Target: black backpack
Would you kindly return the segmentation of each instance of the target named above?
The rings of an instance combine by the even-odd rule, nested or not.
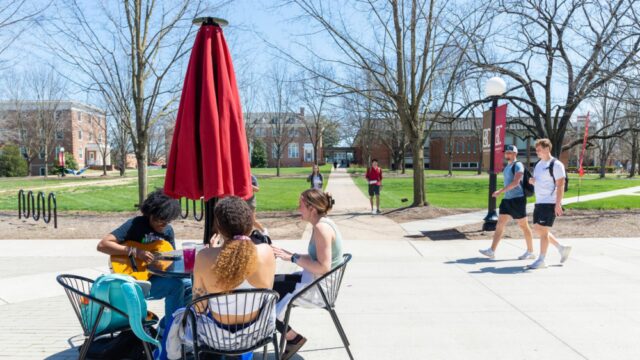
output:
[[[523,191],[526,197],[530,197],[534,195],[534,186],[529,183],[529,179],[533,176],[527,167],[523,165],[524,169],[523,179],[521,181],[521,185],[523,189]],[[513,177],[514,175],[515,177],[515,170],[517,163],[519,163],[517,160],[513,165],[511,169]]]
[[[549,168],[549,173],[552,178],[554,183],[554,188],[556,185],[556,179],[554,175],[554,170],[553,170],[555,163],[556,159],[554,158],[550,161]],[[567,175],[565,175],[564,190],[565,194],[569,189],[569,179]],[[541,160],[539,160],[534,164],[534,169],[537,164]]]
[[[554,187],[556,183],[556,180],[554,174],[554,170],[553,170],[556,159],[555,158],[551,160],[549,168],[549,172],[554,181]],[[565,194],[569,189],[568,183],[569,185],[569,179],[567,175],[565,173],[564,190]]]

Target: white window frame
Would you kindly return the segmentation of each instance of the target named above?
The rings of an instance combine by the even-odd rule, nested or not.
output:
[[[64,131],[60,130],[56,130],[55,132],[55,136],[56,140],[64,140]]]
[[[309,143],[304,143],[303,147],[303,151],[304,155],[303,160],[306,162],[312,162],[314,157],[314,151],[313,144]],[[311,155],[309,156],[311,157],[307,158],[307,154]],[[308,152],[309,150],[309,154]]]
[[[273,143],[271,147],[271,158],[275,160],[276,158],[277,160],[277,144]]]
[[[299,150],[299,144],[297,143],[289,143],[287,147],[288,153],[288,158],[292,159],[296,159],[300,157]]]

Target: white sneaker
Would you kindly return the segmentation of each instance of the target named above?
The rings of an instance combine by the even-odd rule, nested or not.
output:
[[[561,259],[560,262],[563,263],[567,260],[572,249],[572,247],[570,246],[563,246],[562,250],[560,250]]]
[[[493,259],[495,258],[495,254],[493,250],[490,248],[486,249],[480,249],[479,251],[482,255],[486,256],[491,259]]]
[[[535,259],[535,254],[531,252],[526,251],[524,254],[518,257],[518,260],[522,260]]]
[[[542,259],[538,259],[530,265],[526,267],[529,269],[539,269],[546,268],[547,266],[544,260]]]
[[[376,215],[376,211],[374,210],[372,210],[371,213],[372,215]]]

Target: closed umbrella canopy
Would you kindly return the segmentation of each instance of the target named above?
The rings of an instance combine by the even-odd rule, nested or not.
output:
[[[165,193],[175,198],[184,197],[195,200],[202,198],[206,200],[232,195],[248,199],[252,194],[249,158],[241,107],[232,61],[221,27],[209,21],[201,26],[196,37],[186,74],[171,147],[164,187]]]

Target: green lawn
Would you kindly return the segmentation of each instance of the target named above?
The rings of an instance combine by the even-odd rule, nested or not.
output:
[[[51,189],[56,195],[59,211],[87,211],[110,212],[133,211],[138,198],[137,181],[134,180],[127,184],[119,184],[104,186],[98,185],[94,186],[88,185],[75,187]],[[286,168],[282,168],[283,176],[279,178],[275,177],[275,169],[262,169],[266,175],[258,174],[260,191],[257,195],[258,203],[258,209],[262,211],[279,210],[295,210],[298,206],[298,198],[300,193],[310,187],[303,176],[309,173],[310,168]],[[87,182],[99,180],[105,180],[105,178],[69,178],[62,180],[52,177],[46,181],[41,178],[37,178],[25,180],[11,180],[3,179],[2,185],[10,185],[15,187],[16,192],[0,193],[0,210],[8,210],[17,211],[17,189],[22,188],[27,189],[31,187],[78,182]],[[151,170],[149,181],[149,192],[164,186],[164,170]],[[273,177],[268,171],[273,170]],[[136,176],[134,172],[129,176]],[[328,166],[325,175],[329,172]]]
[[[570,204],[566,207],[573,209],[604,210],[615,209],[627,209],[627,210],[640,208],[640,196],[636,195],[627,195],[625,196],[618,196],[602,199]]]
[[[52,189],[56,194],[59,210],[109,212],[132,211],[137,200],[137,182],[133,178],[129,184],[91,185]],[[427,170],[427,174],[433,174],[426,179],[427,200],[435,206],[453,208],[486,208],[488,180],[486,175],[477,176],[464,172],[451,178],[444,176],[446,171]],[[304,177],[309,174],[310,168],[282,168],[281,178],[275,177],[275,169],[251,169],[258,177],[261,190],[257,195],[258,209],[262,211],[281,210],[293,210],[297,208],[299,194],[309,186]],[[17,189],[43,186],[104,180],[104,177],[87,178],[69,177],[62,179],[51,177],[46,181],[40,177],[15,179],[0,179],[0,190],[12,190],[6,193],[0,193],[0,210],[17,211]],[[388,175],[383,182],[384,186],[381,195],[381,206],[386,209],[408,206],[412,200],[412,181],[411,174],[401,175]],[[593,175],[584,177],[581,187],[581,195],[640,185],[640,179],[629,180],[610,177],[602,180]],[[636,202],[640,205],[640,196],[613,198],[613,202],[606,200],[599,201],[602,205],[583,205],[607,208],[628,208]],[[164,185],[164,169],[150,170],[149,192]],[[570,188],[567,197],[577,196],[578,182],[577,176],[571,175]],[[367,184],[363,176],[354,176],[356,183],[366,196]],[[328,176],[330,164],[323,166],[321,171]],[[136,172],[128,172],[128,176],[135,177]],[[498,184],[502,184],[502,177],[498,176]],[[409,201],[402,202],[403,197]],[[119,178],[111,176],[107,179]]]
[[[488,189],[488,178],[454,177],[450,178],[442,177],[427,177],[426,182],[427,199],[430,204],[438,207],[453,208],[483,208],[487,207]],[[386,209],[407,206],[413,199],[412,178],[393,178],[389,177],[383,180],[383,187],[381,193],[381,207]],[[582,179],[580,193],[583,195],[635,186],[640,186],[640,179],[614,179],[610,178],[598,179],[594,177]],[[578,176],[570,175],[570,188],[565,197],[573,197],[578,195]],[[363,176],[357,176],[354,180],[363,193],[368,196],[367,191],[368,185]],[[498,176],[498,184],[501,185],[503,181],[502,176]],[[404,197],[409,202],[401,202]],[[530,198],[528,202],[533,202],[535,198]],[[639,203],[640,198],[636,197]]]
[[[383,168],[383,177],[407,177],[411,178],[413,175],[413,169],[406,169],[405,174],[402,174],[401,171],[393,171],[387,168]],[[488,176],[484,173],[477,176],[477,171],[459,170],[453,170],[452,172],[454,177],[475,177],[479,178],[486,177]],[[424,171],[426,177],[441,177],[448,176],[448,170],[432,170],[428,169]],[[363,176],[366,172],[366,168],[357,166],[351,166],[348,170],[349,174],[357,176]]]

